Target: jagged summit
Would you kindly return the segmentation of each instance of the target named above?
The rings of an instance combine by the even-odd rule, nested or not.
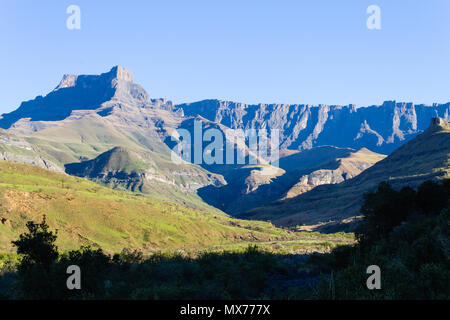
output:
[[[55,91],[64,88],[75,87],[77,81],[78,75],[75,75],[65,74],[59,85],[55,88]]]

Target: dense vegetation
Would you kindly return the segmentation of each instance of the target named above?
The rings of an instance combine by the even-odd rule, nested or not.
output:
[[[0,297],[16,299],[187,299],[216,299],[274,297],[286,298],[286,294],[281,294],[276,285],[268,285],[268,281],[275,281],[274,275],[288,277],[291,270],[291,264],[283,265],[280,260],[282,256],[259,250],[255,247],[227,252],[205,252],[196,257],[184,256],[180,253],[164,254],[155,254],[145,259],[140,252],[124,251],[120,254],[109,256],[100,249],[85,247],[59,255],[55,243],[56,233],[50,230],[44,219],[41,223],[28,222],[27,226],[29,231],[14,242],[18,253],[23,255],[16,269],[8,259],[13,255],[3,256],[3,263],[7,262],[0,280]],[[67,275],[66,271],[69,265],[78,265],[82,271],[82,290],[68,290],[66,285]]]
[[[381,183],[376,192],[366,194],[361,211],[366,216],[357,234],[358,245],[337,248],[331,254],[316,256],[311,260],[326,273],[331,275],[321,283],[315,293],[316,298],[328,299],[450,299],[450,243],[449,239],[450,231],[450,180],[446,180],[441,184],[426,180],[416,191],[408,187],[395,191],[386,183]],[[371,265],[378,265],[381,270],[381,290],[368,290],[366,286],[366,268]]]
[[[358,242],[355,246],[340,246],[328,254],[301,255],[279,254],[252,247],[230,251],[200,253],[194,256],[181,253],[160,253],[145,257],[138,251],[124,251],[120,254],[108,255],[98,248],[85,247],[60,254],[55,244],[57,233],[49,229],[45,219],[40,223],[28,222],[26,232],[13,242],[19,256],[11,254],[0,256],[0,297],[10,299],[249,299],[450,299],[450,270],[449,251],[450,211],[449,207],[450,181],[446,180],[441,184],[429,181],[422,184],[417,191],[408,187],[395,191],[386,183],[381,183],[376,192],[366,194],[364,204],[361,210],[365,217],[357,234]],[[82,271],[82,290],[68,290],[66,286],[67,275],[66,270],[69,265],[78,265]],[[367,266],[376,264],[381,268],[382,289],[378,290],[367,290]]]

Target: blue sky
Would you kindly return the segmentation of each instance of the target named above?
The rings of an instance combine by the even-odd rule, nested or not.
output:
[[[98,0],[44,1],[2,0],[0,4],[0,84],[1,90],[0,113],[12,111],[23,101],[46,94],[54,88],[65,73],[84,74],[99,74],[118,64],[132,70],[136,82],[144,86],[151,96],[168,98],[177,103],[216,98],[249,103],[265,103],[356,104],[360,106],[379,104],[386,100],[411,101],[417,103],[450,102],[450,0],[415,1],[411,0],[286,1],[282,0],[172,1],[104,1]],[[73,3],[81,8],[81,30],[66,29],[67,7]],[[381,8],[381,30],[368,30],[366,8],[373,3]]]

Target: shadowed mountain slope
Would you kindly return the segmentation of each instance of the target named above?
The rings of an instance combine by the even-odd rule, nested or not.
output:
[[[280,168],[269,166],[255,166],[249,165],[240,167],[224,174],[228,184],[221,186],[207,186],[199,190],[200,196],[207,202],[230,214],[237,214],[282,198],[291,197],[310,190],[319,185],[337,183],[350,179],[384,158],[385,156],[363,149],[356,151],[352,149],[323,146],[306,150],[281,158],[279,162]]]
[[[358,216],[363,194],[374,190],[380,182],[387,181],[395,188],[406,186],[416,187],[423,181],[431,179],[441,179],[450,176],[450,126],[447,121],[439,118],[434,118],[430,127],[423,133],[404,145],[387,157],[361,173],[354,178],[339,184],[318,186],[311,191],[290,199],[275,202],[269,205],[248,211],[238,216],[255,219],[267,219],[278,225],[291,226],[314,225],[323,230],[331,230],[353,228],[355,224],[345,224]]]

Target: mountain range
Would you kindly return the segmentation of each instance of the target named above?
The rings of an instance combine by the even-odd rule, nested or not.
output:
[[[406,184],[416,185],[425,179],[442,177],[448,174],[449,144],[447,124],[450,119],[450,103],[426,105],[388,101],[379,106],[366,107],[327,105],[246,104],[216,100],[208,100],[177,105],[166,99],[153,99],[140,85],[135,84],[132,73],[123,67],[117,66],[100,75],[64,75],[58,86],[48,94],[23,103],[14,111],[0,116],[0,159],[29,164],[53,171],[88,179],[112,188],[163,201],[174,202],[185,207],[217,214],[227,213],[237,217],[272,221],[279,226],[299,227],[303,224],[325,230],[352,229],[357,216],[363,193],[373,189],[379,181],[388,180],[399,186]],[[230,165],[215,164],[173,163],[171,150],[177,141],[177,129],[186,129],[192,133],[194,121],[201,121],[203,128],[214,128],[222,132],[228,129],[265,129],[270,134],[279,129],[281,157],[278,168],[267,163]],[[233,146],[233,152],[243,152],[247,160],[250,155],[248,146]]]
[[[297,105],[275,104],[266,104],[250,105],[239,103],[215,100],[206,100],[198,102],[176,106],[176,108],[183,110],[185,116],[193,116],[200,115],[209,120],[234,129],[241,128],[246,129],[250,128],[271,130],[276,129],[280,130],[281,149],[304,150],[315,146],[328,145],[358,149],[365,147],[372,151],[387,154],[393,151],[405,142],[425,130],[429,125],[431,118],[440,117],[450,121],[450,103],[426,105],[391,101],[386,101],[380,106],[358,107],[354,105],[343,106],[335,105],[322,105],[316,106],[304,104]]]

